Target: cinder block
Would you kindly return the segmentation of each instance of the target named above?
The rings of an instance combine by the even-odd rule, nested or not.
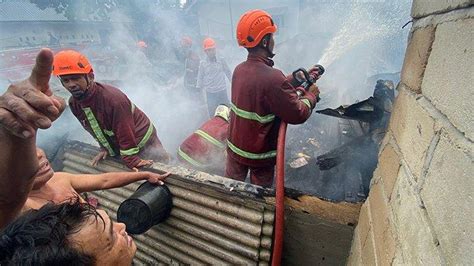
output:
[[[434,126],[435,124],[434,120],[416,101],[415,97],[409,93],[405,86],[399,86],[400,92],[397,97],[389,126],[403,155],[414,175],[417,179],[421,176],[427,151],[431,141],[435,134]]]
[[[423,200],[437,236],[439,240],[440,246],[446,256],[447,263],[453,265],[472,265],[474,261],[474,175],[474,165],[472,156],[465,153],[467,151],[474,151],[474,144],[467,147],[460,147],[459,144],[453,144],[448,134],[443,131],[440,140],[434,152],[431,164],[427,174],[425,183],[421,191],[421,196]]]
[[[388,143],[393,139],[392,135],[390,131],[386,131],[386,133],[383,139],[382,140],[382,141],[379,148],[379,157],[382,150],[383,152],[383,150]]]
[[[362,206],[360,210],[360,213],[358,223],[356,230],[358,233],[361,240],[361,244],[363,245],[367,239],[368,233],[370,230],[371,224],[369,210],[369,206],[368,208],[369,203],[367,200]]]
[[[361,252],[361,256],[362,264],[360,265],[377,265],[377,262],[375,252],[375,248],[373,238],[372,236],[373,234],[371,230],[369,230],[367,239],[362,247]]]
[[[406,50],[405,57],[402,69],[401,76],[401,81],[414,91],[421,94],[421,85],[423,77],[424,72],[426,67],[431,50],[431,46],[434,39],[435,27],[429,25],[429,27],[417,29],[411,33],[411,37],[408,45]]]
[[[432,46],[432,50],[426,68],[421,86],[423,94],[432,102],[435,107],[448,117],[452,124],[466,135],[471,141],[474,140],[474,92],[473,88],[474,80],[474,47],[473,43],[474,37],[474,18],[443,23],[438,25],[436,30],[435,39]]]
[[[387,144],[381,153],[379,157],[378,165],[375,174],[374,172],[374,177],[379,176],[381,177],[384,188],[385,193],[389,201],[390,200],[392,191],[398,175],[398,171],[400,167],[400,159],[398,155],[391,144]]]
[[[436,245],[436,241],[433,236],[433,231],[428,222],[427,215],[423,211],[419,199],[417,199],[415,190],[409,182],[407,174],[403,167],[399,170],[399,175],[390,204],[392,208],[394,219],[394,226],[397,233],[403,257],[397,255],[396,261],[403,259],[403,263],[407,265],[441,265],[442,260],[441,255]]]
[[[466,7],[470,5],[473,5],[474,1],[472,0],[414,0],[412,5],[411,16],[414,18],[418,18],[426,16],[431,14],[445,12],[456,9]]]
[[[402,266],[408,265],[405,262],[403,257],[401,248],[397,246],[397,248],[394,259],[392,263],[393,266],[404,265]]]
[[[376,182],[371,188],[369,196],[370,211],[372,220],[372,228],[376,250],[377,262],[383,265],[388,265],[392,262],[395,252],[395,241],[392,233],[391,224],[391,217],[390,219],[391,212],[388,205],[388,201],[383,192],[383,186],[381,182]]]
[[[350,266],[357,266],[362,264],[361,251],[361,241],[357,227],[354,232],[354,236],[349,256],[347,261],[347,265]]]

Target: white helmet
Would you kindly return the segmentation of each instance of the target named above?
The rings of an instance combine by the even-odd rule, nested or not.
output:
[[[214,116],[218,116],[226,120],[227,121],[229,121],[230,111],[229,107],[224,104],[221,104],[216,108]]]

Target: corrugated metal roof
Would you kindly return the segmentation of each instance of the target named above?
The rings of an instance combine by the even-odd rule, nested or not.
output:
[[[171,217],[142,235],[134,236],[138,248],[135,258],[136,265],[174,264],[255,264],[268,265],[270,257],[273,233],[274,209],[273,190],[260,187],[226,178],[180,167],[155,163],[153,168],[160,172],[170,172],[175,174],[168,178],[166,183],[172,194],[174,206],[171,212]],[[282,261],[282,265],[311,265],[315,264],[336,265],[345,265],[351,245],[354,224],[356,224],[361,204],[330,202],[292,190],[285,190],[285,218],[284,247]],[[74,173],[97,173],[129,170],[120,163],[109,159],[101,162],[98,167],[90,167],[90,161],[98,151],[97,147],[74,141],[64,145],[64,154],[57,157],[55,163],[62,162],[63,171]],[[100,199],[101,208],[106,210],[114,219],[120,203],[131,195],[138,188],[139,182],[124,187],[91,193]]]
[[[4,22],[11,21],[68,21],[64,15],[56,13],[56,11],[52,8],[47,8],[43,10],[39,9],[35,4],[29,2],[21,1],[10,1],[6,2],[0,3],[0,21]]]
[[[155,226],[144,234],[133,236],[138,248],[135,258],[135,262],[141,264],[215,264],[219,265],[230,264],[246,265],[253,264],[268,265],[270,260],[273,233],[274,207],[255,195],[258,191],[255,186],[232,180],[195,171],[191,171],[180,167],[175,167],[174,174],[167,179],[166,183],[173,196],[173,207],[170,217],[164,222]],[[72,142],[66,145],[63,157],[63,170],[72,173],[96,173],[120,171],[129,171],[124,166],[116,162],[108,160],[103,161],[95,168],[90,166],[90,161],[99,150],[91,146],[77,142]],[[141,183],[137,182],[127,186],[114,189],[98,191],[91,194],[99,198],[100,208],[108,211],[112,218],[115,218],[119,205],[133,193]],[[189,172],[194,172],[194,176],[186,176]]]

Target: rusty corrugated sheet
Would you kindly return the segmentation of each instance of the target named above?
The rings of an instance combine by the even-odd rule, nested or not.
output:
[[[138,249],[135,259],[135,263],[142,264],[259,264],[266,265],[270,262],[274,215],[274,207],[255,195],[259,193],[258,187],[224,178],[186,169],[179,167],[172,167],[173,175],[168,178],[166,182],[173,196],[173,207],[170,218],[163,223],[154,227],[142,235],[134,236]],[[63,171],[74,173],[96,173],[120,171],[129,171],[119,163],[108,160],[100,163],[98,167],[90,167],[90,161],[97,152],[96,148],[88,145],[76,142],[66,144],[63,156]],[[108,212],[114,219],[120,203],[131,195],[139,187],[140,181],[124,187],[90,193],[99,198],[100,207]],[[170,169],[170,165],[165,168]]]

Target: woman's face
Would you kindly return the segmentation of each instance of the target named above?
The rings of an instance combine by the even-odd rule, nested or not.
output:
[[[85,253],[95,257],[97,265],[131,265],[134,256],[137,248],[132,238],[126,233],[124,223],[114,223],[104,210],[98,210],[98,212],[104,221],[98,217],[89,217],[89,221],[82,227],[80,231],[71,236],[71,240],[75,242],[72,244]]]

